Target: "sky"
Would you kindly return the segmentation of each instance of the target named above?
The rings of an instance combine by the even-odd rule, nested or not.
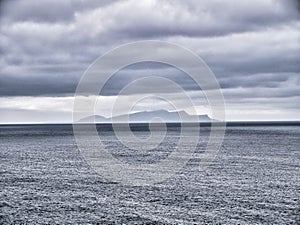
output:
[[[96,59],[108,51],[120,45],[135,41],[150,40],[168,41],[185,47],[194,52],[204,60],[216,76],[225,99],[226,109],[226,117],[227,121],[254,120],[300,120],[300,2],[291,0],[226,0],[190,0],[186,1],[172,0],[131,0],[121,1],[45,0],[41,1],[33,0],[8,0],[0,2],[0,49],[1,53],[0,64],[0,123],[38,123],[71,122],[74,96],[77,84],[89,65]],[[197,114],[211,114],[210,109],[201,90],[182,72],[173,67],[154,63],[140,63],[126,68],[114,75],[99,95],[96,110],[96,114],[108,117],[114,102],[118,96],[126,105],[129,96],[119,96],[119,92],[123,87],[136,79],[153,75],[165,77],[174,81],[184,88],[195,102]],[[174,110],[163,100],[150,97],[136,104],[133,112],[161,109]],[[181,96],[177,93],[171,93],[173,98],[180,102]],[[152,84],[149,93],[159,88],[159,84]],[[140,87],[135,94],[140,94],[144,89]],[[192,112],[188,108],[177,109]],[[166,87],[160,91],[167,91]]]

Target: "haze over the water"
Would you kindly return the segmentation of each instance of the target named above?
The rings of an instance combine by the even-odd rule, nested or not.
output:
[[[77,0],[67,1],[48,0],[40,1],[29,0],[25,1],[1,1],[0,10],[1,39],[0,44],[2,55],[0,62],[0,123],[19,123],[72,122],[73,97],[78,81],[86,69],[95,59],[118,45],[135,41],[151,39],[166,41],[181,45],[193,51],[203,58],[216,76],[225,98],[227,120],[278,120],[283,121],[300,120],[300,66],[300,35],[299,6],[298,1],[262,0],[242,1],[181,1],[153,0],[137,1],[133,0],[123,1],[81,1]],[[210,109],[202,93],[185,74],[175,68],[152,63],[141,63],[126,68],[118,73],[109,81],[99,97],[95,114],[108,117],[117,94],[123,86],[140,77],[156,75],[171,79],[183,87],[196,103],[197,115],[210,115]],[[163,101],[153,98],[140,102],[132,112],[138,112],[164,109],[172,112],[171,107]],[[169,93],[179,102],[183,99],[176,93]],[[120,96],[125,104],[130,96]],[[160,88],[158,84],[151,84],[153,88]],[[185,112],[190,113],[190,109],[182,108]],[[137,92],[144,91],[142,86]],[[167,86],[162,91],[168,92]]]

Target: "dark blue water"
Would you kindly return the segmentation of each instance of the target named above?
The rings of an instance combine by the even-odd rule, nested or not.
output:
[[[201,224],[205,223],[216,224],[299,224],[300,156],[300,126],[282,125],[270,126],[270,124],[258,125],[237,125],[228,127],[222,147],[216,159],[206,171],[198,172],[196,163],[192,160],[175,176],[155,186],[132,187],[109,181],[96,174],[82,158],[76,146],[71,125],[0,126],[0,224],[14,223],[43,224],[96,224]],[[163,143],[156,150],[141,154],[124,148],[109,127],[99,127],[99,133],[108,150],[123,162],[130,163],[154,163],[168,156],[179,137],[179,128],[175,125],[168,128],[168,133]],[[203,151],[209,135],[210,126],[203,126],[201,130],[201,136],[197,151]],[[132,128],[140,137],[149,135],[147,126],[141,125]]]

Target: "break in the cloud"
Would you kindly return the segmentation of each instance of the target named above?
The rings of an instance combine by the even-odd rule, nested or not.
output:
[[[84,71],[95,59],[116,46],[129,42],[148,39],[165,40],[185,46],[195,52],[205,60],[217,77],[225,97],[228,120],[253,119],[299,120],[300,102],[300,65],[300,24],[299,1],[272,0],[232,1],[205,0],[173,1],[164,0],[92,1],[71,0],[61,1],[55,0],[33,1],[8,0],[0,2],[0,50],[1,54],[0,65],[0,106],[1,112],[0,123],[19,122],[70,121],[72,107],[70,103],[78,82]],[[125,85],[137,78],[154,74],[172,79],[184,88],[197,100],[202,98],[198,87],[183,73],[170,67],[147,64],[142,64],[126,68],[114,76],[107,84],[102,93],[102,101],[109,101]],[[150,109],[146,102],[137,107],[139,110]],[[106,115],[109,109],[99,107],[99,113]],[[141,87],[136,93],[152,90]],[[53,110],[43,107],[41,102],[49,106]],[[153,84],[159,90],[159,84]],[[181,96],[176,96],[179,102]],[[163,91],[169,91],[165,87]],[[31,104],[25,104],[28,100]]]

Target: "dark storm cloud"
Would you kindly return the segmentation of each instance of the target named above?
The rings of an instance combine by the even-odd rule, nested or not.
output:
[[[48,78],[37,76],[38,77],[32,76],[27,76],[24,73],[23,76],[6,76],[4,75],[0,77],[0,91],[2,94],[2,96],[34,96],[38,95],[51,96],[60,96],[69,95],[75,92],[78,80],[80,80],[73,77],[67,77],[66,75],[63,79],[61,75],[56,76],[52,74],[50,78]]]
[[[299,51],[300,49],[300,41],[298,44],[295,38],[293,48],[287,49],[288,45],[292,45],[288,41],[280,46],[275,46],[271,44],[267,44],[263,46],[258,44],[253,44],[253,50],[245,51],[245,50],[238,53],[234,53],[234,51],[220,52],[220,55],[203,55],[203,57],[208,64],[212,67],[216,74],[221,74],[229,75],[240,74],[269,73],[286,73],[291,72],[296,73],[300,73],[300,69],[299,65],[300,55]]]
[[[259,74],[239,76],[233,76],[232,75],[230,79],[225,78],[221,78],[219,81],[221,85],[222,88],[226,88],[251,87],[261,87],[274,88],[278,87],[283,83],[289,81],[289,79],[293,79],[294,78],[300,82],[300,79],[298,78],[298,74],[281,74],[283,73],[272,74],[268,73],[270,74]]]
[[[27,96],[50,95],[56,96],[73,94],[80,76],[92,61],[108,50],[123,43],[150,38],[158,38],[162,40],[168,40],[181,44],[199,53],[213,70],[219,80],[221,87],[225,89],[234,88],[245,88],[264,87],[270,89],[274,88],[278,92],[284,92],[282,85],[298,79],[300,71],[298,64],[300,59],[299,32],[299,11],[295,1],[200,1],[166,1],[113,1],[30,1],[5,1],[1,3],[1,31],[0,48],[2,56],[0,60],[0,96]],[[188,90],[198,90],[194,83],[180,72],[147,65],[141,65],[112,78],[103,91],[103,95],[115,95],[125,85],[139,77],[153,74],[146,70],[149,66],[158,74],[172,79]],[[197,41],[193,46],[192,39]],[[297,91],[290,94],[298,95]],[[141,92],[147,90],[141,87]]]

